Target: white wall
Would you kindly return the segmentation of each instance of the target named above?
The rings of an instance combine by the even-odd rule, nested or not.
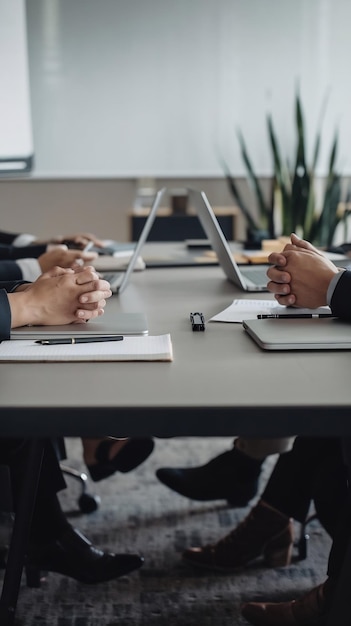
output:
[[[271,172],[265,121],[267,112],[272,111],[284,153],[291,156],[294,142],[293,121],[293,99],[298,82],[304,104],[310,150],[323,100],[328,92],[329,98],[324,127],[323,153],[320,164],[323,168],[336,124],[340,132],[340,162],[344,174],[351,172],[351,152],[347,143],[351,133],[349,62],[351,50],[349,27],[351,20],[351,3],[347,0],[73,0],[27,0],[29,51],[36,163],[35,177],[56,177],[221,176],[218,154],[224,154],[237,176],[244,173],[238,150],[235,129],[241,127],[258,172],[265,176]]]
[[[24,0],[1,0],[0,5],[0,137],[0,171],[24,171],[29,168],[33,150],[32,124],[31,120],[27,46],[26,9]]]

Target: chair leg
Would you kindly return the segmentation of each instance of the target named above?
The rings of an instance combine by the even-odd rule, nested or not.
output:
[[[61,463],[60,462],[60,467],[63,473],[68,476],[79,482],[81,489],[81,494],[78,499],[78,505],[81,512],[87,514],[96,511],[99,507],[101,501],[99,497],[88,492],[88,479],[87,475],[83,472],[78,471]]]
[[[30,528],[35,502],[43,455],[44,447],[44,441],[40,440],[33,440],[31,443],[25,475],[15,517],[9,549],[0,602],[0,622],[1,626],[13,626],[26,550],[27,546]]]
[[[301,527],[300,536],[296,544],[295,544],[297,548],[298,552],[298,560],[303,560],[307,558],[307,549],[308,543],[310,536],[306,530],[307,525],[313,520],[317,519],[317,515],[313,514],[306,519],[304,523]]]

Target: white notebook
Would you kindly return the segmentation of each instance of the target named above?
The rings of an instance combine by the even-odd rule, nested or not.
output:
[[[124,337],[123,341],[91,342],[87,343],[59,345],[41,345],[32,340],[3,341],[0,345],[0,362],[59,362],[132,361],[173,361],[173,352],[170,334],[155,336],[132,336]]]

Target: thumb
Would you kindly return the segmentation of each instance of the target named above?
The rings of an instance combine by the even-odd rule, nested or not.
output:
[[[292,244],[300,248],[316,252],[318,252],[318,250],[309,242],[305,240],[300,238],[299,236],[292,232],[291,236],[291,240]]]
[[[74,271],[70,268],[63,268],[59,266],[54,266],[54,267],[47,271],[41,275],[41,278],[51,278],[60,276],[66,274],[70,273],[74,273]]]

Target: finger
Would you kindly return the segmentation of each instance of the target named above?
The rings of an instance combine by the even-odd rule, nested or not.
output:
[[[282,270],[275,266],[273,266],[268,269],[266,273],[268,278],[272,281],[276,283],[289,283],[291,280],[291,275],[287,272]]]
[[[299,248],[301,248],[312,251],[317,252],[319,251],[309,242],[300,238],[294,233],[291,234],[291,238],[292,244],[293,244]]]
[[[289,296],[285,296],[278,294],[276,294],[275,297],[279,304],[286,306],[293,306],[296,302],[296,297],[292,294],[287,295]]]
[[[88,291],[96,288],[95,281],[100,281],[98,274],[95,271],[93,267],[89,266],[84,268],[78,268],[78,271],[76,271],[76,285],[87,285],[91,284],[90,288],[87,286]],[[102,282],[107,282],[106,280]]]
[[[106,300],[103,298],[94,302],[80,303],[83,306],[79,307],[83,310],[90,311],[96,310],[100,308],[104,308],[106,305]]]
[[[84,293],[79,296],[79,302],[82,304],[95,303],[105,299],[111,297],[112,293],[110,289],[100,289],[88,291],[88,292],[84,291]]]
[[[75,274],[79,269],[84,267],[84,261],[81,259],[76,259],[73,264],[72,262],[71,268],[74,270]]]
[[[60,266],[55,266],[48,270],[47,272],[43,273],[41,277],[48,278],[56,277],[71,273],[74,273],[72,269],[70,268],[63,268]]]
[[[287,261],[285,256],[280,253],[274,252],[270,254],[268,258],[268,262],[273,265],[284,267]]]
[[[81,309],[77,309],[75,314],[77,319],[81,322],[87,321],[103,314],[104,313],[104,309],[99,307],[98,309],[90,310]]]
[[[278,283],[274,281],[269,281],[267,285],[267,289],[272,293],[278,295],[285,295],[283,296],[290,294],[291,289],[289,284],[284,284]]]
[[[81,252],[75,257],[81,259],[85,262],[93,261],[97,259],[98,257],[98,253],[94,252]]]

